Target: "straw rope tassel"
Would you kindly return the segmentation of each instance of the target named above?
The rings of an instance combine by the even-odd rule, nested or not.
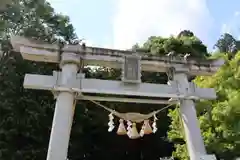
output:
[[[140,137],[139,133],[138,132],[136,127],[136,123],[133,123],[132,126],[131,130],[130,134],[131,132],[130,137],[132,139],[136,139]]]
[[[147,135],[153,133],[153,131],[149,123],[149,120],[144,120],[144,134]]]
[[[118,128],[117,133],[119,135],[126,135],[127,133],[124,123],[123,119],[120,119],[119,122],[120,123]]]

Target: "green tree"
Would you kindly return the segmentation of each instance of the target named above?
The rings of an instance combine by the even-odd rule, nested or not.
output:
[[[194,35],[194,33],[189,30],[184,30],[180,32],[177,37],[179,38],[183,36],[188,37],[193,37]]]
[[[12,34],[22,35],[37,39],[51,43],[59,39],[64,39],[65,41],[69,41],[76,37],[72,26],[69,22],[69,18],[61,15],[55,14],[53,9],[46,1],[27,1],[19,0],[14,3],[5,10],[0,12],[0,41],[2,50],[2,54],[0,64],[0,91],[1,89],[0,100],[0,159],[8,160],[9,159],[24,159],[28,160],[39,159],[45,159],[50,131],[54,104],[53,96],[48,92],[27,90],[23,88],[23,84],[24,74],[27,72],[32,73],[51,74],[53,69],[57,69],[57,65],[52,65],[40,64],[23,60],[19,53],[14,52],[9,41],[9,36]]]
[[[149,52],[153,55],[158,56],[165,55],[172,51],[176,51],[175,56],[183,56],[188,53],[189,55],[190,53],[190,57],[199,58],[205,58],[210,55],[208,54],[206,46],[196,37],[190,32],[191,33],[185,33],[187,34],[181,32],[177,37],[174,37],[172,36],[168,38],[159,37],[155,36],[149,37],[149,39],[145,42],[141,48],[142,48]]]
[[[237,40],[230,34],[226,33],[222,35],[221,36],[217,42],[216,42],[215,46],[219,51],[220,52],[225,53],[229,53],[232,57],[232,55],[236,54],[236,53],[239,48]]]

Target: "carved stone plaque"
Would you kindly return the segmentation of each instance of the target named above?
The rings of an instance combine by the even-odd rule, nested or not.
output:
[[[140,83],[141,81],[141,76],[140,57],[136,55],[129,55],[124,57],[124,61],[122,69],[122,80],[123,82],[136,83]]]

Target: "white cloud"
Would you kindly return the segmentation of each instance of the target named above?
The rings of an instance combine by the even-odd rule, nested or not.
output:
[[[240,14],[239,10],[238,12],[237,10],[234,14],[235,16],[239,16]]]
[[[172,34],[174,35],[178,34],[181,30],[188,29],[192,31],[199,37],[204,40],[208,36],[213,23],[212,24],[213,20],[206,5],[206,0],[118,0],[118,4],[116,13],[114,17],[113,24],[114,47],[119,48],[123,48],[125,49],[130,47],[137,42],[142,42],[150,36],[155,35],[168,36]]]
[[[240,23],[240,12],[238,11],[236,11],[233,15],[229,20],[229,21],[223,24],[221,28],[221,34],[228,33],[234,36],[238,39],[240,39],[240,29],[239,31]]]
[[[223,24],[221,28],[221,34],[224,33],[230,33],[230,26],[226,24]]]

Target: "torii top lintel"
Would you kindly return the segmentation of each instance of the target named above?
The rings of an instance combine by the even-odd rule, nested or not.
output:
[[[220,66],[224,64],[224,59],[217,59],[213,60],[213,59],[206,60],[188,59],[187,60],[182,58],[169,56],[155,57],[150,57],[146,54],[140,53],[141,59],[141,70],[145,71],[154,72],[166,72],[170,67],[178,68],[182,68],[191,75],[212,75],[218,70]],[[128,50],[122,50],[110,49],[94,47],[89,47],[87,46],[83,48],[82,45],[64,45],[61,51],[66,52],[73,52],[78,53],[80,60],[80,58],[84,59],[84,65],[98,65],[113,68],[121,68],[124,60],[124,56],[133,54],[135,52]],[[18,36],[11,36],[11,42],[14,50],[21,53],[24,59],[35,61],[48,62],[55,63],[59,63],[59,53],[60,55],[59,49],[60,49],[58,44],[48,44]]]

